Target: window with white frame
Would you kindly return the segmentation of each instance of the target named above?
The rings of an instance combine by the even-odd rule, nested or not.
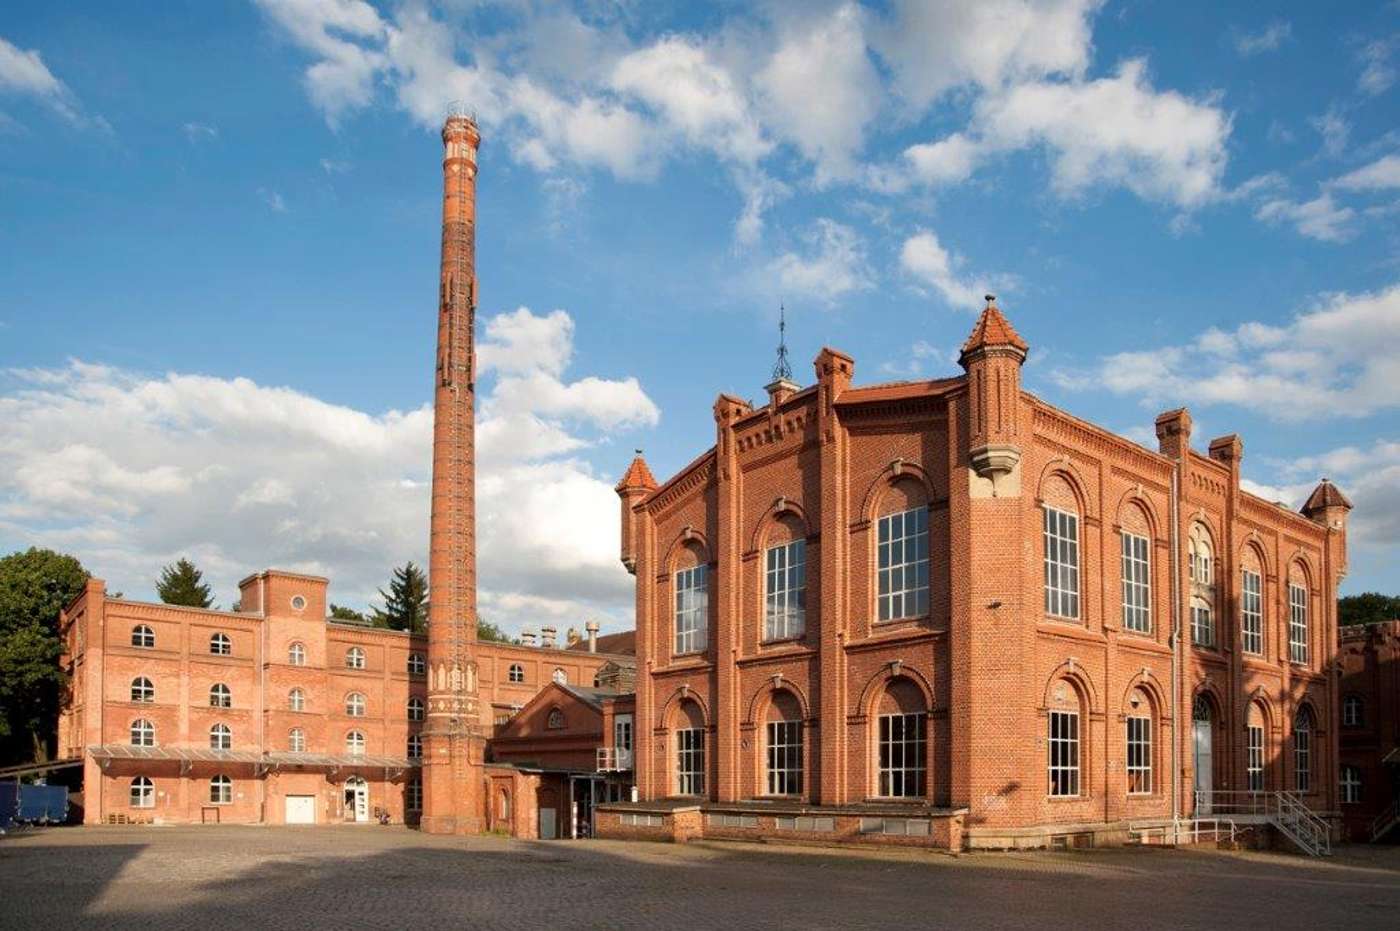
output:
[[[212,635],[210,639],[210,653],[214,655],[231,655],[232,649],[232,644],[230,638],[225,634],[220,632]]]
[[[132,629],[131,640],[131,645],[135,647],[144,648],[154,648],[155,644],[155,637],[154,633],[150,627],[145,625],[137,625]]]
[[[1215,647],[1215,629],[1213,612],[1209,604],[1204,599],[1196,598],[1191,601],[1190,611],[1192,640],[1193,645],[1201,647]]]
[[[1364,706],[1361,698],[1354,695],[1344,697],[1342,708],[1342,724],[1346,727],[1361,727],[1364,722]]]
[[[221,723],[217,723],[210,728],[209,735],[209,745],[211,749],[220,750],[229,750],[232,746],[232,732],[230,727]]]
[[[210,779],[210,789],[209,800],[211,804],[230,804],[233,800],[232,780],[227,775],[216,775]]]
[[[288,749],[292,752],[304,752],[306,748],[306,744],[304,731],[300,728],[293,728],[289,731],[288,738]]]
[[[675,578],[675,653],[679,654],[702,651],[705,647],[707,640],[708,598],[707,568],[704,564],[676,571]]]
[[[508,674],[508,681],[512,683],[523,683],[525,680],[524,668],[519,664],[513,664],[509,667]]]
[[[426,665],[425,660],[422,654],[415,652],[408,654],[407,663],[407,670],[410,675],[423,675],[426,671]]]
[[[920,507],[879,517],[877,531],[878,619],[882,621],[921,617],[929,614],[929,554],[928,507]]]
[[[416,734],[410,734],[407,739],[406,750],[408,759],[420,759],[422,756],[422,739],[420,735]]]
[[[1309,657],[1308,632],[1309,634],[1307,591],[1303,586],[1289,583],[1289,638],[1290,658],[1293,663],[1308,663]]]
[[[209,706],[219,708],[232,708],[232,696],[230,688],[226,684],[220,683],[216,683],[210,687],[209,698]]]
[[[1202,585],[1211,585],[1213,577],[1212,552],[1207,532],[1200,524],[1192,527],[1188,544],[1188,557],[1189,577],[1192,582]]]
[[[797,720],[767,721],[767,794],[778,796],[800,795],[803,791],[803,745],[802,722]]]
[[[425,707],[423,702],[420,698],[412,697],[407,701],[407,712],[409,721],[414,722],[419,722],[423,721],[425,713]]]
[[[1078,515],[1046,506],[1043,510],[1045,610],[1048,615],[1069,619],[1079,619],[1079,580]]]
[[[353,730],[347,733],[345,742],[347,754],[358,756],[362,756],[365,752],[365,738],[363,733],[357,730]]]
[[[1296,792],[1308,794],[1311,790],[1313,715],[1308,707],[1301,707],[1295,715],[1293,733],[1294,781]]]
[[[1129,716],[1126,720],[1126,768],[1129,794],[1150,794],[1153,790],[1152,739],[1152,719],[1148,716]]]
[[[1049,795],[1053,797],[1069,797],[1079,795],[1080,789],[1079,714],[1074,711],[1052,711],[1048,715],[1048,767]]]
[[[1247,790],[1255,792],[1264,791],[1264,728],[1259,723],[1251,722],[1246,729]]]
[[[1362,802],[1362,778],[1360,768],[1353,765],[1342,765],[1340,774],[1341,802],[1348,804],[1356,804]]]
[[[139,776],[132,779],[130,783],[130,806],[134,808],[153,808],[155,803],[155,790],[152,780],[144,776]]]
[[[927,743],[927,716],[923,713],[881,714],[878,719],[878,742],[879,796],[893,798],[917,798],[925,795]]]
[[[359,647],[350,647],[345,654],[345,664],[346,668],[359,670],[365,668],[366,662],[366,658],[365,651]]]
[[[132,722],[129,732],[131,745],[139,747],[150,747],[155,745],[155,726],[147,719],[138,719]]]
[[[805,540],[796,540],[791,542],[770,547],[766,550],[765,587],[765,640],[775,640],[801,636],[805,628]]]
[[[678,795],[703,795],[705,791],[705,760],[704,731],[700,728],[688,728],[676,730],[676,763],[677,783],[676,790]]]
[[[288,648],[288,661],[290,665],[299,666],[304,666],[306,662],[306,651],[304,645],[299,642],[292,642]]]
[[[1242,648],[1246,653],[1261,655],[1263,651],[1262,578],[1260,574],[1245,568],[1242,573],[1241,614]]]
[[[147,677],[138,677],[131,682],[130,697],[131,702],[148,703],[155,701],[155,691],[153,685]]]
[[[422,807],[422,783],[418,780],[414,780],[409,782],[406,788],[406,807],[408,811],[421,811]]]
[[[365,716],[366,712],[366,698],[362,693],[352,692],[346,695],[345,704],[345,712],[348,716],[359,717]]]
[[[296,712],[300,712],[304,710],[305,700],[305,692],[300,688],[294,688],[289,691],[288,700],[289,710]]]
[[[1151,632],[1150,601],[1150,589],[1149,540],[1145,537],[1126,532],[1122,533],[1122,581],[1123,627],[1127,630],[1143,633]]]

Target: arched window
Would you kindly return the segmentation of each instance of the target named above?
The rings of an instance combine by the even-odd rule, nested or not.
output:
[[[216,775],[210,779],[210,792],[209,799],[211,804],[230,804],[233,800],[232,781],[227,775]]]
[[[227,685],[222,683],[217,683],[210,687],[209,698],[209,703],[211,707],[223,708],[232,708],[232,698],[231,691]]]
[[[359,717],[366,715],[366,701],[365,697],[362,693],[352,692],[346,695],[345,704],[345,711],[348,716]]]
[[[684,796],[703,796],[705,792],[705,747],[703,714],[698,704],[692,700],[684,700],[678,710],[678,725],[675,731],[676,794]]]
[[[563,711],[557,708],[553,708],[550,712],[547,719],[547,727],[551,729],[559,729],[565,727],[565,717]]]
[[[1263,590],[1262,574],[1253,566],[1247,566],[1242,569],[1242,585],[1240,603],[1241,618],[1242,648],[1244,652],[1256,655],[1262,655],[1264,651]]]
[[[1081,721],[1079,693],[1070,682],[1062,681],[1056,682],[1052,691],[1052,706],[1047,715],[1046,731],[1048,794],[1052,797],[1073,797],[1081,795]]]
[[[1201,523],[1194,523],[1188,535],[1188,571],[1191,584],[1189,604],[1192,642],[1195,646],[1211,648],[1216,647],[1216,634],[1213,608],[1214,602],[1213,569],[1213,548],[1208,531]]]
[[[1043,509],[1043,524],[1045,613],[1053,617],[1075,620],[1079,619],[1079,568],[1078,513],[1046,505]]]
[[[929,549],[928,510],[922,490],[915,487],[915,483],[906,481],[897,486],[890,494],[887,503],[905,508],[882,516],[877,519],[877,619],[881,621],[923,617],[929,613]]]
[[[1153,727],[1152,706],[1146,695],[1139,689],[1134,691],[1129,699],[1129,710],[1126,716],[1126,770],[1129,794],[1150,794],[1153,790],[1153,766],[1152,741]]]
[[[130,725],[130,742],[132,746],[143,747],[150,747],[155,745],[155,726],[147,719],[137,719]]]
[[[1288,590],[1289,612],[1289,646],[1290,660],[1294,663],[1305,664],[1309,662],[1309,628],[1308,595],[1305,579],[1296,571],[1290,575]]]
[[[695,547],[686,547],[682,557],[683,564],[674,574],[674,653],[680,654],[704,651],[708,641],[708,580],[707,569]]]
[[[292,688],[288,695],[288,700],[289,710],[296,712],[304,711],[305,699],[304,691],[300,688]]]
[[[800,705],[792,694],[784,689],[774,694],[769,705],[765,731],[766,743],[766,791],[769,796],[797,796],[803,793],[804,760],[802,715]]]
[[[1121,535],[1122,612],[1124,629],[1140,633],[1151,633],[1150,566],[1150,542],[1147,536],[1130,532],[1125,529]],[[1138,522],[1142,520],[1140,510],[1135,505],[1130,509]]]
[[[524,668],[519,664],[513,664],[509,667],[508,674],[508,681],[512,683],[522,683],[525,681]]]
[[[221,723],[217,723],[210,728],[209,737],[209,744],[211,749],[220,750],[227,750],[231,749],[232,743],[232,733],[230,728],[226,725]]]
[[[799,637],[805,632],[805,593],[806,589],[805,554],[805,541],[799,521],[786,514],[773,529],[772,543],[765,551],[764,574],[764,639],[775,640]]]
[[[1199,523],[1193,525],[1189,535],[1188,546],[1189,577],[1191,582],[1201,585],[1213,585],[1213,552],[1208,531]]]
[[[365,754],[365,738],[362,732],[352,730],[346,734],[346,750],[350,755],[361,756]]]
[[[1361,727],[1364,723],[1364,706],[1363,701],[1359,696],[1349,695],[1343,699],[1342,714],[1342,725],[1348,727]]]
[[[297,666],[304,666],[306,663],[306,651],[304,645],[300,642],[292,642],[288,648],[288,661],[290,665]]]
[[[366,664],[365,655],[365,651],[359,647],[352,647],[347,650],[345,657],[345,667],[352,669],[364,669]]]
[[[306,744],[304,732],[301,728],[293,728],[289,731],[288,738],[288,749],[293,752],[304,752],[306,748]]]
[[[416,697],[413,697],[408,700],[407,707],[407,712],[409,721],[414,722],[421,722],[424,718],[424,704],[422,700]]]
[[[413,759],[420,759],[422,756],[422,739],[420,735],[416,734],[412,734],[408,736],[406,749],[408,758]]]
[[[498,818],[504,822],[508,822],[511,816],[511,796],[508,789],[501,787],[497,794],[497,806]]]
[[[876,740],[878,776],[878,796],[891,798],[918,798],[926,795],[927,725],[927,708],[923,694],[913,682],[902,676],[887,683],[878,705]]]
[[[153,631],[148,625],[137,625],[132,629],[131,638],[131,645],[135,647],[144,648],[154,648],[155,644],[155,636]]]
[[[153,808],[155,801],[155,792],[152,780],[144,776],[137,776],[130,781],[130,806],[134,808]]]
[[[415,652],[408,654],[407,665],[407,671],[412,675],[423,675],[426,671],[426,665],[425,660],[422,654]]]
[[[556,668],[553,672],[552,677],[552,681],[558,684],[563,685],[567,684],[568,680],[567,674],[563,668]]]
[[[1295,716],[1293,732],[1294,767],[1295,790],[1300,793],[1307,793],[1311,791],[1312,752],[1312,740],[1314,725],[1314,719],[1310,708],[1304,706],[1299,708]]]
[[[130,691],[131,702],[149,703],[155,701],[155,690],[150,680],[145,677],[138,677],[132,681]]]
[[[1340,774],[1341,801],[1346,804],[1356,804],[1361,802],[1363,797],[1362,790],[1362,776],[1359,767],[1352,765],[1342,765]]]
[[[1193,721],[1203,723],[1211,723],[1213,720],[1213,709],[1209,698],[1203,693],[1196,696],[1193,702]]]
[[[232,644],[230,638],[222,632],[214,633],[210,638],[210,653],[214,655],[231,655],[232,649]]]
[[[1256,703],[1251,705],[1248,711],[1246,730],[1246,760],[1247,790],[1255,792],[1263,792],[1265,787],[1264,758],[1264,731],[1263,716]]]

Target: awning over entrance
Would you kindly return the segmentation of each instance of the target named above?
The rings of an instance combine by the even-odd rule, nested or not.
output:
[[[247,764],[267,768],[287,766],[301,766],[330,769],[365,767],[402,770],[419,766],[421,761],[417,759],[377,755],[333,754],[282,751],[266,753],[194,747],[172,747],[166,746],[144,747],[124,744],[89,745],[87,752],[98,761],[124,760],[145,761],[178,761],[184,766],[195,763]]]
[[[266,762],[280,766],[293,765],[334,768],[373,767],[404,769],[420,766],[421,760],[412,758],[371,755],[325,754],[306,752],[276,751],[265,754],[263,758]]]

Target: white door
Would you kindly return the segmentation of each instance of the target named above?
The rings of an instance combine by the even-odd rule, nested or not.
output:
[[[313,824],[317,821],[315,817],[316,807],[316,796],[308,795],[290,795],[285,797],[285,824]]]
[[[539,839],[556,839],[556,810],[552,808],[539,808]]]
[[[345,814],[346,820],[358,822],[365,822],[369,820],[368,813],[368,786],[362,777],[353,777],[345,782]]]
[[[1212,726],[1211,721],[1193,721],[1194,765],[1194,787],[1196,792],[1210,793],[1213,789]],[[1196,811],[1197,817],[1211,814],[1209,801],[1199,802]]]
[[[633,717],[630,713],[616,716],[614,723],[614,744],[617,754],[617,765],[620,770],[631,770]]]

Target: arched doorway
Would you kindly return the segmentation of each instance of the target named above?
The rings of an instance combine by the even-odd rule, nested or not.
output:
[[[1213,790],[1213,723],[1214,717],[1212,704],[1207,694],[1201,693],[1194,699],[1192,716],[1194,789],[1196,801],[1195,809],[1198,816],[1210,815],[1211,810],[1210,794]]]
[[[368,785],[364,778],[359,776],[351,776],[345,781],[343,795],[345,821],[364,822],[369,821],[368,800]]]

